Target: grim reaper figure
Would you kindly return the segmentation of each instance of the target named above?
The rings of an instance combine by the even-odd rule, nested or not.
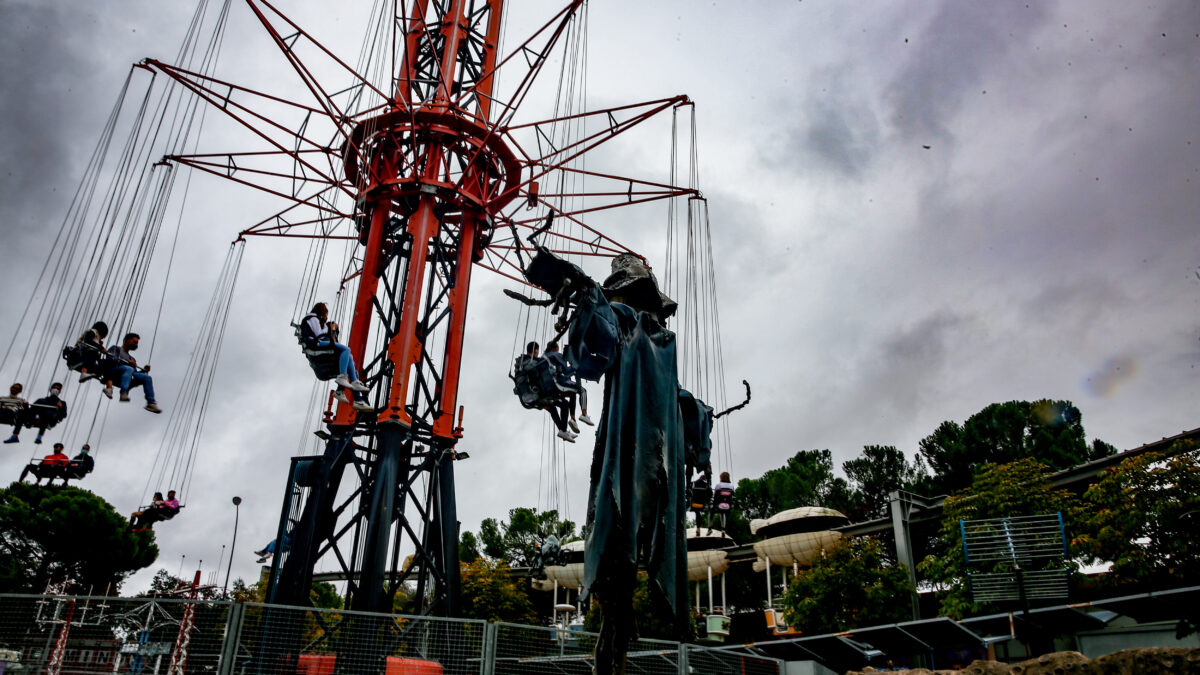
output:
[[[626,648],[634,633],[632,599],[639,566],[649,574],[650,593],[657,610],[684,634],[690,627],[686,587],[685,494],[691,469],[703,469],[708,457],[699,457],[703,443],[687,442],[677,372],[675,334],[665,327],[665,320],[674,313],[677,304],[660,291],[653,274],[639,257],[625,253],[613,259],[611,275],[599,286],[579,268],[541,247],[524,272],[527,280],[551,294],[556,310],[569,310],[558,326],[567,333],[566,357],[582,377],[596,382],[604,377],[604,402],[591,464],[584,588],[601,606],[602,628],[596,648],[596,672],[604,675],[624,673]]]

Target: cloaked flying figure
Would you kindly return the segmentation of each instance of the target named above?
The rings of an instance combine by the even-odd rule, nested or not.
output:
[[[604,378],[604,406],[599,422],[591,469],[584,585],[587,592],[595,594],[601,609],[602,626],[596,649],[596,673],[623,673],[626,648],[633,635],[632,598],[639,565],[649,573],[651,596],[661,617],[684,633],[690,624],[687,601],[685,528],[687,468],[677,372],[675,334],[666,328],[665,320],[674,313],[677,304],[661,292],[651,271],[640,258],[631,254],[618,255],[612,262],[612,274],[600,286],[577,267],[541,247],[524,272],[529,282],[547,291],[559,307],[575,307],[566,327],[570,340],[565,356],[580,378],[595,381]]]

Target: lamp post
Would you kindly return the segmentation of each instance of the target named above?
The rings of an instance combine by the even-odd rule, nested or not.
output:
[[[230,575],[236,543],[236,539],[240,512],[240,506],[242,499],[238,496],[234,496],[231,501],[235,507],[235,522],[232,540],[230,547],[230,557],[228,563],[226,576],[223,593],[227,593],[228,589]]]

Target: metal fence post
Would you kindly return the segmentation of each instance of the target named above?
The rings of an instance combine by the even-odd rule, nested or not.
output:
[[[495,671],[495,663],[497,626],[494,622],[489,622],[484,625],[483,637],[481,647],[481,660],[480,675],[494,675]]]
[[[237,656],[237,649],[241,634],[242,626],[244,619],[244,604],[240,602],[232,602],[230,606],[226,624],[225,633],[219,658],[218,669],[219,675],[233,675]]]
[[[677,673],[679,675],[688,675],[689,670],[688,665],[688,649],[689,645],[685,643],[679,643],[678,648]]]

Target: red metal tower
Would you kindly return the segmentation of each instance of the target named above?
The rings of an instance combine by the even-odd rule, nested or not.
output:
[[[293,458],[282,512],[268,600],[277,603],[306,605],[317,561],[331,561],[348,581],[352,609],[390,611],[394,594],[405,583],[415,583],[416,611],[451,616],[457,613],[459,560],[454,474],[455,444],[462,435],[457,397],[472,265],[476,264],[519,280],[521,232],[537,228],[541,216],[518,216],[525,205],[546,205],[582,234],[546,236],[557,252],[609,256],[629,250],[581,221],[585,213],[682,196],[696,196],[695,190],[577,168],[571,161],[654,116],[688,101],[682,96],[518,124],[514,117],[556,44],[569,32],[584,0],[574,0],[503,57],[498,53],[504,0],[423,0],[393,5],[385,19],[391,52],[386,83],[378,83],[340,60],[265,0],[246,1],[317,103],[298,103],[152,60],[146,62],[220,109],[269,145],[266,151],[171,156],[168,160],[254,187],[289,201],[288,206],[240,235],[356,238],[362,246],[357,268],[347,273],[346,283],[358,280],[348,343],[377,412],[359,413],[341,404],[328,420],[328,440],[323,456]],[[300,56],[302,46],[348,73],[354,86],[331,95]],[[564,186],[538,195],[538,185],[564,173],[587,177],[591,191],[571,193]],[[563,142],[551,139],[553,125],[587,121],[600,128]],[[304,116],[298,127],[281,124],[267,107]],[[504,94],[496,92],[497,72],[517,73]],[[318,120],[332,129],[333,142],[318,141],[313,130]],[[288,170],[265,167],[268,160],[288,161]],[[338,223],[352,223],[354,232],[338,233]],[[304,208],[316,212],[312,219],[297,216]],[[339,197],[353,206],[336,206]]]

